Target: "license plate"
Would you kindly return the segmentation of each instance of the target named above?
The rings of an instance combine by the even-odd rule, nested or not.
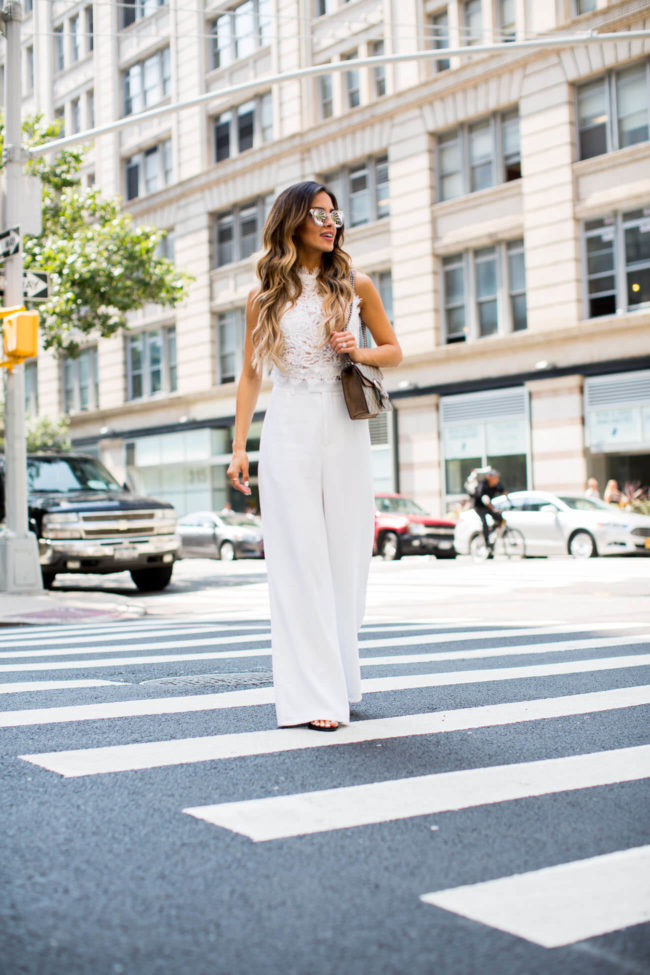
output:
[[[115,547],[114,554],[115,559],[125,560],[137,557],[138,551],[135,546],[123,545],[125,546]]]
[[[650,537],[649,537],[645,539],[645,548],[650,549]]]

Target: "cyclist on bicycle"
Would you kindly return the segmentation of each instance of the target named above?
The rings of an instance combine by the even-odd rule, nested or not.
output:
[[[493,557],[495,536],[491,534],[494,528],[499,526],[504,520],[502,514],[492,505],[492,500],[497,496],[505,493],[505,488],[501,482],[499,472],[493,468],[483,471],[473,498],[474,508],[481,521],[483,534],[489,553],[488,557]]]

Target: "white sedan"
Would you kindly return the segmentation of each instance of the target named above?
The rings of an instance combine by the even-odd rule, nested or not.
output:
[[[609,554],[641,553],[650,554],[650,516],[622,510],[597,499],[588,499],[580,495],[564,493],[556,494],[540,491],[518,491],[494,499],[494,505],[505,514],[508,525],[519,530],[524,536],[526,556],[568,554],[576,558],[588,558],[593,556]],[[462,512],[456,525],[454,547],[459,554],[469,554],[472,540],[481,530],[481,524],[474,508]]]

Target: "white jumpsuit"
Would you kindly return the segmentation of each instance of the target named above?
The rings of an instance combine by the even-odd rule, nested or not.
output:
[[[340,382],[341,358],[322,339],[322,299],[317,290],[316,275],[301,269],[302,294],[280,319],[285,347],[283,369],[273,368],[274,386],[262,430],[259,469],[260,498],[270,597],[273,671],[277,719],[280,726],[296,725],[319,719],[349,722],[349,703],[361,700],[358,633],[364,614],[367,579],[372,549],[374,507],[368,422],[349,419]],[[360,322],[357,296],[348,328],[358,337]]]

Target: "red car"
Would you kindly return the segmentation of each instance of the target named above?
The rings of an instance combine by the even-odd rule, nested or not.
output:
[[[387,560],[399,559],[404,555],[430,554],[442,559],[452,559],[456,557],[454,545],[454,522],[429,515],[414,501],[402,495],[384,493],[375,495],[375,523],[374,554],[378,554]]]

